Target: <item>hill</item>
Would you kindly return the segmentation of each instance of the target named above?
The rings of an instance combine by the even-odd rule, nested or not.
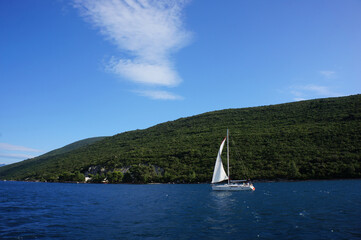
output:
[[[92,137],[94,138],[89,138],[74,142],[63,147],[49,152],[37,157],[33,158],[20,162],[8,165],[2,164],[3,167],[0,172],[3,172],[5,176],[11,176],[14,172],[15,174],[19,171],[21,171],[25,168],[26,169],[35,167],[36,168],[39,164],[43,164],[43,162],[47,162],[50,158],[59,155],[87,146],[96,142],[104,139],[106,137]],[[24,180],[22,179],[16,179],[19,180]],[[2,178],[0,177],[0,179],[4,179]]]
[[[83,140],[77,141],[73,143],[67,145],[63,147],[49,152],[36,158],[37,159],[41,159],[49,157],[58,155],[72,151],[85,146],[92,144],[96,142],[104,139],[106,137],[94,137],[92,138],[88,138]]]
[[[0,179],[63,181],[81,179],[86,175],[92,176],[94,181],[99,181],[107,177],[110,182],[205,182],[210,181],[218,148],[226,133],[226,129],[230,128],[230,137],[231,179],[251,178],[256,179],[320,179],[361,177],[361,94],[345,97],[320,99],[266,106],[215,111],[164,123],[142,130],[126,132],[100,140],[92,144],[69,151],[46,156],[42,158],[32,159],[0,168]]]

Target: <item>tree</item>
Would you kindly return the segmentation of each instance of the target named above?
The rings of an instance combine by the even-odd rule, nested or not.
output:
[[[99,174],[97,173],[98,174],[94,175],[91,181],[94,183],[101,183],[105,180],[105,176],[104,173]]]
[[[128,171],[124,174],[123,181],[125,183],[132,183],[132,177],[130,172]]]
[[[79,172],[80,171],[76,171],[73,176],[73,177],[72,181],[79,182],[84,182],[85,180],[85,178],[84,174]]]
[[[106,176],[107,176],[107,181],[108,179],[109,183],[118,183],[122,182],[124,176],[122,172],[118,171],[114,171],[112,172],[108,172]]]
[[[64,182],[73,181],[73,178],[74,174],[70,172],[63,172],[59,177],[59,181]]]
[[[295,161],[291,161],[289,165],[289,176],[292,178],[299,178],[300,176],[299,169],[296,164]]]

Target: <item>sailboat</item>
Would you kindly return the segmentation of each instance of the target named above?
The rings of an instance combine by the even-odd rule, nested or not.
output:
[[[216,160],[215,166],[212,179],[212,188],[213,190],[222,191],[233,191],[250,190],[254,192],[255,188],[251,182],[247,180],[233,180],[231,181],[229,177],[230,176],[229,159],[229,132],[227,128],[227,136],[222,142],[220,146]],[[221,156],[225,143],[226,141],[227,143],[227,168],[228,174],[226,174],[226,173],[223,166]],[[220,182],[226,181],[227,179],[227,183],[221,183]],[[215,184],[219,182],[221,184]]]

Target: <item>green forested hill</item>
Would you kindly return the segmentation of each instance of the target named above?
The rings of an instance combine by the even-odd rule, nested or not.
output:
[[[106,137],[94,137],[92,138],[88,138],[83,140],[77,141],[73,143],[67,145],[63,147],[49,152],[45,154],[38,157],[36,158],[45,158],[61,154],[72,151],[85,146],[92,144],[96,142],[104,139]]]
[[[77,149],[83,147],[85,147],[96,142],[101,140],[105,138],[106,137],[92,137],[94,138],[89,138],[74,142],[63,147],[49,152],[38,157],[37,157],[20,162],[9,165],[5,165],[0,171],[0,176],[6,175],[7,176],[11,176],[21,173],[22,171],[27,172],[28,170],[38,166],[44,162],[46,163],[49,159],[57,155],[60,155]]]
[[[144,130],[136,130],[105,138],[92,144],[66,152],[37,159],[28,160],[0,168],[0,179],[24,179],[58,181],[80,179],[86,174],[93,173],[93,179],[103,179],[107,177],[112,182],[119,182],[124,173],[123,182],[205,182],[210,181],[219,145],[225,136],[227,127],[230,131],[231,179],[251,178],[256,179],[316,179],[361,177],[361,94],[345,97],[312,100],[268,106],[238,109],[230,109],[205,113],[160,124]],[[120,179],[114,180],[115,173],[119,173]]]

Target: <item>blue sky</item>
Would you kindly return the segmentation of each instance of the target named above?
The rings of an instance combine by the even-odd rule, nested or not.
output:
[[[147,128],[156,124],[215,110],[268,105],[310,99],[361,94],[361,0],[309,0],[297,1],[275,0],[230,0],[226,1],[206,0],[180,1],[115,0],[95,1],[88,0],[64,1],[33,0],[29,1],[1,0],[0,5],[0,163],[8,164],[36,156],[81,139],[98,136],[109,136],[126,131]]]

